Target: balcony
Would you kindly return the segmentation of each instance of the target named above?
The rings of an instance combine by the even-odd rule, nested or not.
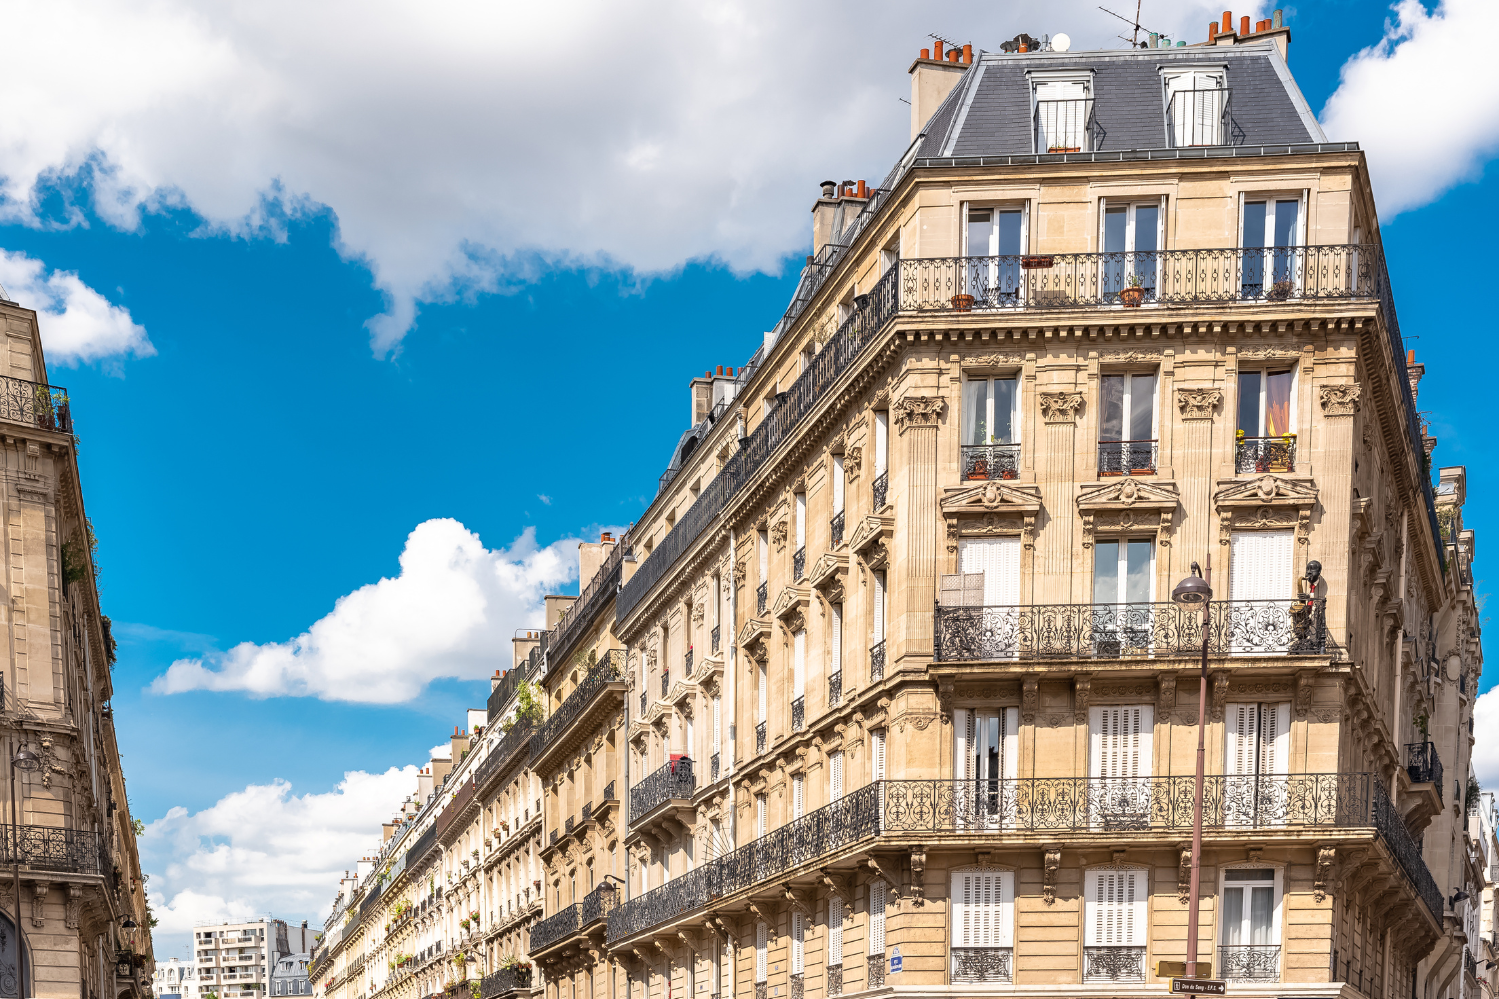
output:
[[[1132,658],[1176,658],[1200,654],[1203,645],[1202,612],[1167,602],[1141,604],[1071,604],[1016,606],[938,606],[935,619],[935,660],[940,662],[1040,660],[1112,660]],[[1317,655],[1335,651],[1319,614],[1307,610],[1293,611],[1290,597],[1281,601],[1214,601],[1209,605],[1208,651],[1216,655]]]
[[[1158,442],[1154,440],[1142,441],[1101,441],[1098,445],[1098,472],[1100,476],[1135,475],[1156,474],[1158,466]]]
[[[798,696],[791,702],[791,727],[793,731],[800,731],[806,727],[806,707],[805,696]]]
[[[711,755],[710,764],[710,782],[715,782],[719,779],[721,758],[720,753],[716,752]]]
[[[1094,101],[1091,97],[1065,100],[1036,100],[1033,115],[1034,152],[1040,154],[1087,152],[1096,150],[1102,136],[1094,117]]]
[[[1407,760],[1407,775],[1413,784],[1433,784],[1439,801],[1443,799],[1443,783],[1444,775],[1443,766],[1433,742],[1406,744]]]
[[[805,544],[796,550],[793,556],[793,576],[794,580],[799,581],[803,579],[805,575],[806,559],[806,551]]]
[[[986,445],[965,445],[961,446],[962,469],[961,473],[964,480],[1009,480],[1018,478],[1020,462],[1020,443],[1003,443]]]
[[[873,480],[872,489],[872,506],[875,511],[882,509],[886,504],[888,495],[889,478],[888,471],[883,471]]]
[[[1230,112],[1231,88],[1204,88],[1174,91],[1167,105],[1166,114],[1168,145],[1174,148],[1208,146],[1235,145],[1243,140],[1243,133],[1236,133]]]
[[[716,654],[720,651],[721,633],[721,625],[716,625],[711,629],[710,640],[710,648],[711,654]]]
[[[690,806],[690,800],[696,789],[696,784],[692,760],[685,756],[673,760],[644,778],[630,789],[630,821],[632,826],[644,820],[670,802],[682,807]]]
[[[882,640],[870,648],[869,654],[870,662],[870,676],[871,682],[877,682],[883,679],[886,665],[886,641]]]
[[[40,429],[72,434],[73,430],[68,392],[65,388],[9,377],[0,377],[0,419]]]
[[[828,678],[828,703],[830,707],[835,707],[841,704],[842,696],[842,680],[841,669],[830,674]]]
[[[765,752],[767,740],[766,722],[762,721],[755,726],[756,742],[756,754],[759,755]]]
[[[82,874],[104,874],[113,867],[106,856],[103,838],[91,831],[38,825],[22,825],[15,828],[0,825],[0,863],[8,867],[19,861],[20,866],[36,871],[49,871]]]
[[[1247,474],[1269,472],[1291,473],[1295,470],[1296,437],[1293,433],[1276,437],[1249,437],[1240,435],[1236,438],[1235,457],[1235,474]]]
[[[685,654],[684,659],[684,678],[692,676],[694,661],[694,650],[689,648]]]
[[[576,724],[591,716],[600,715],[616,709],[623,702],[625,654],[623,650],[611,650],[589,669],[588,673],[563,703],[538,729],[530,742],[534,768],[540,770],[547,760],[569,752],[592,732],[588,726]]]
[[[756,590],[756,597],[757,615],[763,615],[766,613],[768,597],[768,582],[762,581],[758,586]]]
[[[661,698],[664,700],[668,698],[670,686],[670,675],[668,670],[663,669],[660,679],[660,686]]]
[[[840,510],[830,521],[830,542],[833,546],[837,546],[843,542],[845,529],[845,511]]]
[[[951,947],[951,981],[965,983],[1012,982],[1012,947],[957,947]]]
[[[1083,981],[1088,982],[1144,982],[1146,948],[1142,946],[1085,946]]]
[[[1227,980],[1274,982],[1279,980],[1279,967],[1280,945],[1220,945],[1218,976]]]

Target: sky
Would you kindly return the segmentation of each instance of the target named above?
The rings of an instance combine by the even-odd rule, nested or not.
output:
[[[910,62],[931,32],[990,51],[1015,34],[1069,33],[1074,49],[1119,47],[1122,24],[1083,0],[983,5],[712,0],[362,3],[20,0],[0,4],[12,36],[0,123],[0,286],[39,313],[52,381],[71,391],[87,505],[99,539],[102,598],[121,644],[114,699],[132,811],[148,825],[141,842],[162,957],[184,956],[194,921],[267,915],[322,922],[339,874],[370,848],[432,749],[489,691],[484,678],[509,664],[513,631],[540,622],[542,593],[576,591],[576,541],[629,525],[645,507],[689,414],[688,379],[714,365],[741,365],[784,309],[811,236],[809,211],[822,179],[882,178],[907,145]],[[1480,48],[1499,26],[1499,3],[1326,0],[1283,13],[1292,30],[1289,66],[1332,140],[1359,140],[1369,155],[1403,331],[1428,368],[1420,397],[1442,464],[1470,464],[1466,523],[1485,536],[1495,468],[1481,464],[1499,395],[1472,392],[1459,372],[1497,353],[1464,292],[1492,281],[1492,234],[1499,215],[1499,63]],[[1197,42],[1223,7],[1181,0],[1148,0],[1140,17],[1148,28]],[[1499,785],[1499,743],[1478,745],[1479,777]],[[1499,724],[1499,695],[1487,695],[1477,717]],[[1440,265],[1439,295],[1422,279]]]

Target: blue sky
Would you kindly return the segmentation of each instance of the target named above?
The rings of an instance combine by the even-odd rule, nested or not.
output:
[[[72,392],[87,504],[99,537],[103,600],[121,641],[115,700],[133,812],[153,826],[143,843],[166,955],[180,952],[191,919],[262,912],[316,919],[377,823],[405,793],[408,773],[488,691],[480,677],[509,663],[509,632],[534,620],[540,592],[575,588],[572,540],[628,524],[643,510],[688,415],[687,379],[713,365],[740,365],[784,308],[810,237],[808,209],[823,178],[881,177],[906,145],[908,64],[932,27],[990,49],[1017,32],[1070,31],[1076,48],[1118,46],[1106,19],[1082,1],[1055,5],[1051,25],[1016,20],[1017,5],[976,16],[957,3],[914,12],[895,4],[839,38],[850,60],[823,59],[814,27],[839,9],[755,4],[711,24],[669,0],[644,24],[608,24],[609,10],[578,0],[546,18],[526,8],[482,8],[472,38],[456,39],[463,4],[442,4],[408,62],[390,71],[372,52],[406,28],[399,3],[378,4],[366,30],[316,71],[349,7],[335,4],[291,38],[272,20],[240,23],[185,1],[122,14],[86,4],[26,8],[22,22],[42,39],[33,69],[46,80],[117,72],[118,89],[61,85],[25,99],[1,155],[0,280],[22,303],[64,314],[42,320],[54,380]],[[1482,464],[1497,401],[1460,375],[1495,354],[1487,327],[1467,320],[1492,275],[1499,89],[1480,67],[1453,111],[1434,107],[1407,77],[1430,60],[1474,66],[1443,49],[1453,38],[1484,39],[1495,15],[1475,0],[1423,7],[1409,0],[1399,31],[1355,65],[1338,103],[1322,115],[1332,137],[1364,141],[1376,173],[1402,328],[1429,369],[1421,394],[1443,464],[1469,464],[1468,526],[1486,530],[1493,472]],[[1293,30],[1290,65],[1314,110],[1324,109],[1350,59],[1384,39],[1390,7],[1361,0],[1329,0],[1285,14]],[[559,37],[582,50],[574,84],[484,74],[519,40]],[[1145,23],[1198,41],[1218,7],[1147,3]],[[297,657],[284,646],[330,615],[359,624],[365,645],[321,624]],[[115,67],[112,40],[140,32],[147,57]],[[424,80],[392,97],[386,72]],[[446,66],[451,46],[460,71],[421,74],[423,59]],[[151,46],[173,46],[164,69],[147,69]],[[715,99],[700,96],[707,72],[721,77]],[[1441,165],[1409,159],[1413,145]]]

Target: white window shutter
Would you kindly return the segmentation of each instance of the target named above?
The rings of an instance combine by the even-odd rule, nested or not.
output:
[[[874,470],[876,478],[888,470],[888,411],[882,411],[875,412],[875,441]]]
[[[793,696],[798,698],[805,696],[806,670],[806,629],[800,629],[793,635]]]
[[[1237,531],[1231,535],[1229,600],[1234,601],[1265,600],[1288,600],[1293,594],[1293,531]]]
[[[1261,773],[1273,775],[1288,774],[1289,768],[1290,702],[1281,702],[1274,704],[1264,704],[1262,711],[1262,742]]]
[[[884,729],[880,729],[872,731],[872,768],[871,780],[885,780],[886,772],[886,733]]]
[[[843,964],[843,933],[844,909],[843,902],[837,895],[829,897],[827,918],[828,932],[828,952],[827,965],[836,966]]]
[[[722,703],[721,696],[715,695],[712,701],[713,721],[713,744],[712,751],[715,756],[721,752],[722,714]]]
[[[1225,757],[1225,773],[1229,775],[1239,775],[1254,774],[1258,748],[1258,705],[1251,703],[1231,703],[1226,706],[1225,719],[1226,736]]]
[[[791,974],[802,974],[804,970],[805,942],[805,925],[802,913],[798,912],[792,912],[792,935]]]
[[[952,947],[1009,947],[1012,941],[1010,918],[1013,899],[1013,873],[998,871],[960,871],[954,873],[952,880]]]
[[[764,794],[756,796],[756,819],[757,837],[764,837],[767,832],[767,800]]]
[[[793,778],[793,818],[800,818],[804,813],[804,788],[805,782],[803,774],[795,774]]]
[[[805,546],[806,538],[806,493],[796,493],[795,498],[795,537],[797,549]]]
[[[1144,942],[1146,882],[1147,871],[1135,868],[1103,868],[1087,871],[1085,888],[1088,910],[1085,927],[1085,946],[1137,946]]]
[[[1090,776],[1106,778],[1141,778],[1150,776],[1152,763],[1153,705],[1107,705],[1090,707]]]
[[[840,749],[833,752],[830,758],[829,791],[829,802],[839,801],[844,795],[844,752]]]
[[[844,455],[836,453],[833,457],[833,509],[835,514],[843,512],[845,508],[845,478]]]
[[[1002,742],[1003,761],[1001,773],[1005,779],[1014,780],[1018,775],[1018,707],[1009,707],[1001,710]]]
[[[832,608],[830,626],[830,673],[837,673],[841,671],[842,661],[842,635],[843,629],[842,614],[843,608],[841,604],[833,604]]]
[[[965,781],[971,779],[969,763],[972,753],[971,749],[974,733],[974,711],[962,708],[955,708],[953,712],[954,747],[954,780]]]
[[[755,982],[763,982],[767,980],[767,949],[768,933],[766,924],[762,921],[756,923],[755,954]]]
[[[766,665],[762,663],[758,670],[758,686],[757,693],[758,697],[759,721],[767,721],[768,713],[767,686],[767,670]]]
[[[882,881],[876,881],[869,885],[869,921],[868,954],[884,956],[885,951],[885,930],[887,885]]]
[[[961,574],[984,573],[983,606],[1013,606],[1019,604],[1019,583],[1021,543],[1018,537],[959,541],[959,566]]]
[[[873,600],[872,644],[877,644],[885,640],[885,574],[877,571],[874,575]]]

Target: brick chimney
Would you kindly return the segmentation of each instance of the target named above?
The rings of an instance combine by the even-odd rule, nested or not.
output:
[[[1284,26],[1282,9],[1275,9],[1270,18],[1251,23],[1250,16],[1240,16],[1236,29],[1232,11],[1223,11],[1221,23],[1217,20],[1209,23],[1206,45],[1234,45],[1265,41],[1274,42],[1283,60],[1288,60],[1288,51],[1290,40],[1290,29]]]
[[[910,139],[914,141],[963,75],[970,67],[973,58],[971,45],[964,45],[961,50],[952,50],[949,55],[957,58],[944,58],[943,42],[934,42],[934,49],[923,49],[908,71],[911,77],[911,128]]]

